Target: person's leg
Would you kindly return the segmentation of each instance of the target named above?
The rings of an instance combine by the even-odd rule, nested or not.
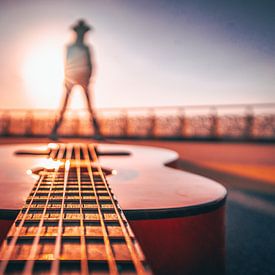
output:
[[[54,126],[51,133],[51,136],[56,136],[57,131],[61,124],[64,118],[64,114],[66,110],[68,103],[69,98],[72,88],[73,87],[65,84],[65,96],[62,105],[59,115],[59,117]]]
[[[95,133],[95,136],[100,136],[101,134],[100,132],[100,128],[95,115],[92,107],[92,104],[88,88],[84,88],[86,87],[82,88],[84,89],[84,93],[85,95],[88,108],[90,114],[90,118],[91,122],[93,125]]]

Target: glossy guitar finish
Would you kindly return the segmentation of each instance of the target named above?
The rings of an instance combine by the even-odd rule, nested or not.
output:
[[[131,156],[104,156],[100,157],[101,166],[113,170],[113,175],[108,177],[109,183],[136,236],[142,247],[146,257],[154,272],[158,274],[222,274],[224,270],[224,205],[227,191],[219,184],[206,178],[171,168],[163,165],[177,159],[177,154],[172,151],[147,147],[101,144],[97,146],[99,152],[116,151],[129,151]],[[13,153],[21,149],[47,151],[47,145],[40,145],[5,145],[0,147],[0,171],[1,175],[0,196],[0,213],[2,237],[26,199],[34,183],[32,177],[26,173],[29,169],[47,165],[46,156],[17,155]]]

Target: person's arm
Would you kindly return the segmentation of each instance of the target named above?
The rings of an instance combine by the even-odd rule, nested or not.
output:
[[[70,51],[71,47],[69,44],[68,47],[67,45],[65,49],[64,60],[64,72],[66,77],[67,70],[70,69],[68,68],[70,64],[69,63],[70,54],[71,50]]]
[[[84,49],[86,49],[87,61],[87,65],[90,73],[90,77],[92,74],[92,68],[93,70],[92,61],[92,57],[90,51],[91,50],[87,47]]]
[[[91,78],[90,81],[93,82],[94,82],[97,71],[96,69],[97,69],[95,58],[94,51],[92,46],[86,48],[88,48],[89,65],[91,70],[91,76],[90,74]]]

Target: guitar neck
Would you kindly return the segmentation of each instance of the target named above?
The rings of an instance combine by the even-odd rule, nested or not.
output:
[[[2,245],[0,252],[0,274],[6,273],[17,274],[70,274],[74,273],[79,274],[101,273],[118,274],[122,273],[139,274],[147,274],[151,273],[145,261],[143,254],[131,229],[109,186],[104,173],[100,165],[94,145],[80,144],[59,144],[52,149],[47,162],[54,165],[50,168],[44,169],[39,173],[39,177],[32,189],[24,206],[21,210]]]

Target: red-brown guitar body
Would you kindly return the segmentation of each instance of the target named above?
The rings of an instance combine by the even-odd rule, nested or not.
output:
[[[125,151],[130,152],[130,156],[100,156],[100,162],[102,167],[112,170],[113,174],[108,177],[108,181],[136,236],[154,273],[159,274],[224,274],[224,216],[226,192],[225,188],[219,184],[206,178],[171,168],[163,165],[175,161],[178,157],[175,152],[167,150],[148,147],[101,144],[97,147],[101,152],[112,151]],[[35,180],[25,172],[29,169],[44,166],[46,156],[30,155],[16,155],[15,152],[22,149],[37,150],[46,150],[47,146],[43,145],[4,145],[0,147],[0,236],[2,240],[28,195]]]

